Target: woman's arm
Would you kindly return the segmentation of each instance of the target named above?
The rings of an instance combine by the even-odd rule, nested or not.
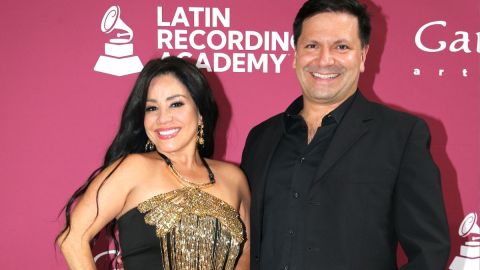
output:
[[[84,194],[79,199],[71,213],[71,226],[59,237],[57,242],[67,262],[70,269],[96,269],[90,247],[90,242],[97,233],[122,212],[127,196],[132,188],[131,181],[127,181],[130,177],[133,163],[130,157],[126,157],[128,158],[116,169],[118,161],[108,167],[97,176],[94,179]],[[114,170],[108,179],[104,179]]]

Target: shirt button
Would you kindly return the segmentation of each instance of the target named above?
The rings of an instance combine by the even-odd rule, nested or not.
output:
[[[295,192],[294,191],[293,196],[295,199],[299,198],[300,194],[298,192]]]
[[[291,237],[292,236],[296,233],[292,230],[289,230],[288,233]]]
[[[285,270],[288,270],[288,265],[286,265],[281,269]]]

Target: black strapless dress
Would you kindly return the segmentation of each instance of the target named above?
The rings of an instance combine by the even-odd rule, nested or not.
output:
[[[122,258],[125,270],[175,270],[233,269],[240,251],[240,247],[244,239],[244,228],[237,211],[225,202],[198,188],[186,187],[155,196],[139,204],[137,208],[131,209],[118,219],[119,234]]]

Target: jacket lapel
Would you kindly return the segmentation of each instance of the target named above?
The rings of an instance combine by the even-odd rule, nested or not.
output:
[[[328,149],[327,150],[314,179],[314,183],[320,181],[327,171],[351,148],[353,144],[361,138],[368,130],[369,122],[373,119],[373,115],[371,112],[371,104],[359,93],[357,96],[338,127]]]

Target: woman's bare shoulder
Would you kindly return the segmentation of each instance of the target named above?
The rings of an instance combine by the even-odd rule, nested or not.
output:
[[[158,156],[151,153],[134,153],[121,158],[113,162],[109,165],[99,174],[99,178],[103,178],[107,176],[122,182],[126,181],[130,183],[133,183],[135,179],[141,179],[145,176],[152,172],[150,169],[158,164]]]
[[[245,175],[241,169],[236,165],[232,163],[218,160],[208,159],[207,161],[209,165],[212,169],[218,176],[217,178],[232,184],[243,186],[247,184]]]

